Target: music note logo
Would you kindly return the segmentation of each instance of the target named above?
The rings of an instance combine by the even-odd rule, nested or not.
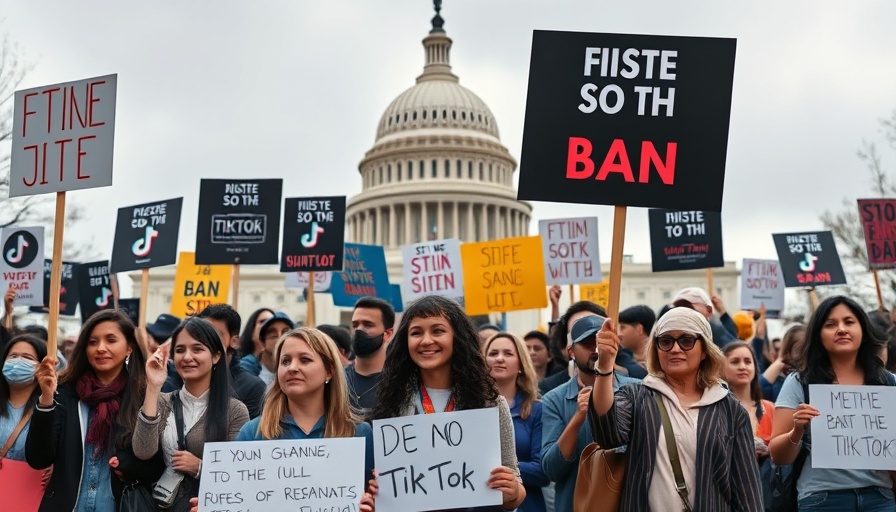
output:
[[[302,236],[300,241],[303,247],[308,248],[312,248],[316,246],[319,239],[319,235],[325,231],[324,228],[320,227],[316,221],[311,223],[311,232],[303,235]]]
[[[102,295],[96,299],[96,303],[100,308],[104,308],[110,305],[110,300],[112,296],[112,290],[103,286],[102,291]]]
[[[9,250],[6,255],[6,260],[11,264],[17,264],[21,262],[25,254],[25,250],[29,245],[24,236],[20,234],[17,238],[17,242],[15,247]]]
[[[799,265],[800,269],[805,272],[811,272],[815,271],[816,265],[816,261],[820,258],[809,253],[804,254],[805,260],[800,262]]]
[[[9,266],[13,268],[24,268],[30,265],[36,258],[38,254],[39,248],[38,240],[30,231],[20,230],[11,234],[6,240],[2,249],[2,257]]]
[[[145,237],[136,240],[132,246],[132,253],[139,258],[142,258],[148,256],[151,250],[153,241],[160,233],[151,226],[146,226]]]

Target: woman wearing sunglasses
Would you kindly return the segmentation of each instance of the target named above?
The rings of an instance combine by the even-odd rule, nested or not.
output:
[[[613,394],[613,370],[619,343],[612,320],[606,320],[598,336],[597,352],[599,356],[589,416],[595,441],[606,449],[628,445],[626,476],[619,510],[751,511],[762,510],[760,483],[750,419],[738,401],[720,382],[725,359],[719,348],[713,343],[710,325],[704,316],[688,308],[678,307],[671,310],[657,321],[647,345],[647,365],[649,374],[640,386],[626,385]],[[671,463],[677,453],[678,464]],[[674,435],[666,437],[670,428]]]

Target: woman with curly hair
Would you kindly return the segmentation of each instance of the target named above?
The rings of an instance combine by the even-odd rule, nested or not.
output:
[[[759,377],[760,386],[764,399],[774,402],[777,398],[786,378],[789,374],[799,369],[801,365],[801,355],[805,341],[806,327],[800,324],[790,327],[783,336],[777,357]]]
[[[405,311],[395,337],[391,342],[372,415],[373,419],[380,419],[431,413],[497,407],[499,412],[502,464],[491,472],[487,485],[502,492],[504,505],[495,507],[478,507],[477,511],[508,510],[518,508],[525,498],[526,492],[521,480],[515,451],[513,423],[507,402],[498,392],[485,361],[481,354],[478,334],[471,321],[456,302],[439,296],[429,296],[416,301]]]

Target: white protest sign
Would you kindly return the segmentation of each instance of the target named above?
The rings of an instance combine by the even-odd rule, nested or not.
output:
[[[784,311],[785,281],[778,260],[752,259],[744,259],[741,275],[741,298],[740,305],[741,309],[759,311],[764,303],[767,310],[774,311]]]
[[[364,465],[365,439],[358,437],[342,438],[205,443],[203,453],[199,497],[199,510],[207,511],[291,510],[304,512],[319,511],[356,511],[367,485]]]
[[[2,229],[0,233],[0,248],[2,248],[2,257],[0,257],[0,293],[4,293],[11,286],[15,291],[14,305],[43,306],[44,302],[43,292],[44,286],[44,227],[20,227],[10,226]]]
[[[285,283],[285,288],[292,288],[307,289],[309,280],[308,276],[309,272],[291,272],[286,274]],[[314,292],[328,292],[331,286],[332,272],[314,272]]]
[[[444,239],[403,246],[401,247],[403,263],[403,288],[402,297],[406,305],[422,297],[432,295],[439,295],[454,299],[462,299],[464,294],[462,262],[460,248],[460,241],[456,239]]]
[[[551,219],[539,221],[539,233],[542,239],[546,280],[548,285],[583,284],[601,282],[602,278],[598,248],[597,217],[587,217],[585,218]]]
[[[896,406],[896,386],[878,386],[816,385],[809,385],[810,402],[821,414],[811,421],[812,468],[820,468],[878,470],[896,470]]]
[[[112,185],[113,153],[117,75],[113,74],[94,78],[39,87],[15,92],[9,191],[11,197],[24,196]]]
[[[491,471],[501,464],[498,408],[490,408],[446,413],[424,414],[373,421],[375,461],[379,489],[376,499],[377,512],[412,512],[494,505],[502,504],[502,495],[500,491],[488,488],[487,483]]]

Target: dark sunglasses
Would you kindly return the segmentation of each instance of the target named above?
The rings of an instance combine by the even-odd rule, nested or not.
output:
[[[666,352],[670,351],[675,343],[677,343],[682,351],[689,351],[694,348],[697,342],[700,338],[692,335],[683,335],[677,338],[669,335],[661,335],[656,338],[657,347],[662,351]]]

